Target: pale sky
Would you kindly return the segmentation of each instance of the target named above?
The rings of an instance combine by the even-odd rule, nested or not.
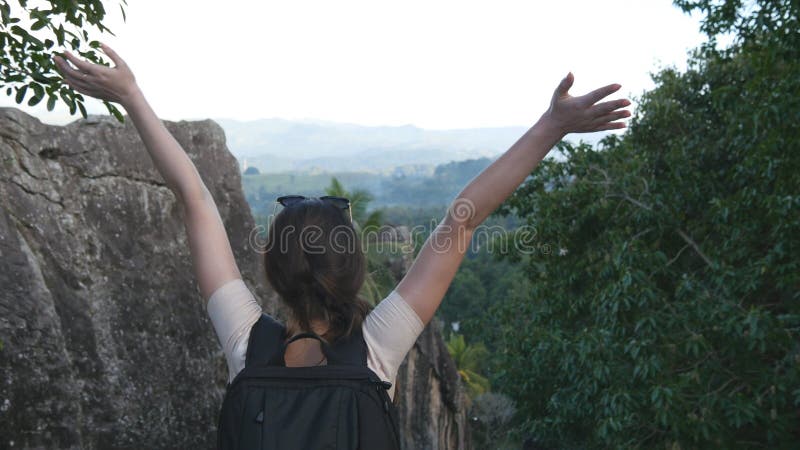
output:
[[[111,15],[108,23],[117,36],[93,36],[111,45],[128,63],[158,116],[170,120],[220,118],[247,120],[262,118],[313,119],[369,125],[412,125],[436,129],[518,125],[531,126],[543,111],[556,84],[571,69],[577,78],[571,94],[579,94],[614,81],[623,85],[620,96],[637,96],[652,86],[649,74],[663,66],[685,67],[687,51],[703,41],[697,17],[686,16],[668,0],[452,1],[448,0],[364,1],[129,0],[127,24],[123,22],[115,2],[106,2]],[[18,106],[48,123],[63,123],[72,120],[63,106],[48,114],[43,101],[39,107]],[[105,109],[98,101],[88,103],[90,113],[104,113]],[[0,106],[16,106],[12,98],[1,96]]]

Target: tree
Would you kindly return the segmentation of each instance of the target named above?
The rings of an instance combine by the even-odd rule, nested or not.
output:
[[[27,0],[17,0],[14,6],[7,0],[1,0],[0,5],[0,47],[4,48],[0,60],[0,88],[5,88],[6,95],[13,96],[18,105],[28,98],[27,104],[32,107],[47,98],[47,109],[52,111],[59,99],[69,107],[70,115],[79,111],[86,118],[85,98],[65,84],[57,73],[53,57],[58,48],[68,47],[79,55],[94,63],[109,65],[96,50],[101,45],[98,41],[90,39],[90,32],[94,29],[114,35],[103,23],[108,14],[101,0],[46,0],[33,7],[29,5]],[[112,103],[104,102],[109,112],[122,122],[122,115]],[[120,0],[119,7],[124,19],[126,0]],[[42,3],[46,4],[45,8],[40,7]]]
[[[800,134],[800,4],[793,1],[727,1],[676,1],[685,11],[700,9],[709,12],[702,27],[710,36],[709,43],[692,53],[686,73],[666,68],[655,76],[656,88],[644,96],[628,133],[622,138],[608,137],[598,148],[560,144],[565,160],[546,160],[502,208],[524,217],[552,247],[568,249],[568,253],[528,258],[530,289],[527,300],[497,303],[492,311],[501,327],[496,347],[507,349],[495,387],[515,399],[525,423],[523,431],[550,446],[562,448],[792,448],[800,438],[797,410],[800,405],[800,260],[796,257],[800,242],[800,150],[797,138]],[[736,40],[729,48],[719,48],[715,35],[735,32]]]
[[[332,177],[330,186],[325,189],[326,195],[344,197],[350,200],[353,222],[363,231],[369,229],[378,229],[383,223],[383,214],[381,210],[375,210],[368,214],[367,207],[374,197],[367,191],[362,189],[358,189],[351,191],[346,190],[336,177]]]
[[[477,448],[486,448],[499,449],[510,448],[519,449],[519,443],[511,441],[508,428],[516,410],[513,400],[507,396],[499,393],[487,392],[477,396],[473,401],[469,415],[472,429],[476,432],[472,435]]]
[[[446,344],[449,353],[455,362],[458,372],[460,378],[466,387],[470,398],[474,398],[489,391],[490,387],[489,380],[480,373],[488,357],[488,352],[484,345],[480,343],[468,346],[463,336],[452,332]]]
[[[488,245],[473,253],[469,253],[461,265],[447,291],[437,314],[448,328],[453,322],[458,322],[462,333],[481,342],[489,342],[493,327],[487,327],[487,321],[491,319],[486,316],[487,308],[496,302],[501,302],[513,295],[516,288],[526,285],[527,280],[524,275],[523,266],[498,257],[499,245]]]
[[[256,167],[252,166],[249,166],[243,173],[243,175],[256,175],[260,174],[260,172]],[[263,188],[263,186],[260,187]]]
[[[470,266],[468,261],[464,261],[468,264],[462,264],[448,289],[437,314],[444,320],[446,328],[456,322],[462,323],[466,320],[470,319],[483,313],[486,307],[489,302],[484,284],[477,274]]]

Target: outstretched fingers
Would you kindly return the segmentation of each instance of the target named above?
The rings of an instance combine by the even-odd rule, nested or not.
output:
[[[80,59],[68,51],[65,51],[64,54],[69,61],[80,71],[88,73],[92,73],[95,65],[92,64]]]
[[[104,43],[101,43],[101,48],[104,53],[113,61],[116,67],[126,66],[126,63],[124,61],[114,50]]]
[[[594,131],[593,132],[610,130],[626,128],[626,124],[623,122],[607,122],[609,123],[602,124],[595,127],[590,131]]]
[[[58,70],[62,75],[67,85],[74,89],[78,90],[79,92],[91,95],[96,91],[93,86],[94,77],[91,74],[74,69],[61,57],[56,56],[54,59]]]
[[[619,110],[621,111],[616,111],[606,114],[600,116],[593,120],[594,124],[598,125],[629,117],[631,115],[630,111],[626,110]]]
[[[624,122],[620,122],[619,120],[627,118],[631,116],[631,112],[628,110],[618,110],[605,113],[594,111],[596,117],[591,121],[590,130],[588,131],[601,131],[625,128],[626,126]],[[616,103],[614,102],[606,102],[609,103]]]
[[[611,94],[617,91],[621,88],[621,84],[612,84],[599,88],[583,96],[583,97],[589,105],[592,105]]]
[[[593,127],[592,131],[601,131],[625,128],[625,123],[617,121],[630,117],[631,113],[629,110],[623,109],[631,104],[630,100],[624,99],[607,101],[595,105],[590,108],[591,113],[594,118],[591,123]],[[619,89],[619,85],[610,85],[587,94],[596,96],[594,97],[605,96]]]
[[[86,78],[93,77],[91,73],[82,71],[78,69],[71,67],[64,58],[57,56],[54,59],[56,63],[56,67],[65,79],[66,80],[72,79],[73,80],[80,80],[84,81],[88,79]]]
[[[594,114],[602,115],[607,114],[613,111],[629,106],[632,103],[626,99],[619,99],[596,104],[591,109]]]
[[[70,66],[66,59],[60,56],[54,56],[55,65],[59,72],[65,79],[70,76],[74,73],[77,75],[83,74],[84,73]]]

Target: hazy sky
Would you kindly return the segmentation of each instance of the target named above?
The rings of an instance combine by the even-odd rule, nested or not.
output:
[[[160,117],[167,119],[235,118],[245,120],[263,118],[316,119],[372,125],[415,125],[427,128],[459,128],[532,124],[546,107],[553,88],[568,71],[573,71],[577,80],[571,93],[578,94],[614,81],[623,84],[622,95],[635,96],[653,86],[648,73],[668,64],[683,68],[687,50],[702,42],[697,19],[684,14],[667,0],[450,1],[440,0],[389,2],[377,0],[361,1],[129,0],[127,23],[123,23],[118,8],[110,1],[110,25],[118,37],[98,37],[117,50],[133,69],[139,83]],[[49,123],[70,121],[63,106],[48,114],[42,103],[38,108],[21,107]],[[102,104],[91,102],[89,112],[104,113]],[[15,105],[13,99],[2,96],[0,105]]]

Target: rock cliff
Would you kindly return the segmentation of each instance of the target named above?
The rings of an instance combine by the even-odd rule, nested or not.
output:
[[[130,122],[123,125],[105,117],[80,120],[63,127],[45,125],[16,109],[0,108],[0,405],[0,448],[93,449],[136,449],[214,448],[217,415],[226,377],[224,361],[194,279],[179,205],[153,166]],[[463,398],[456,375],[437,329],[428,327],[400,371],[398,399],[405,448],[463,449],[467,444]],[[276,297],[265,283],[258,256],[247,243],[254,222],[243,196],[237,162],[226,148],[223,130],[212,121],[165,123],[195,163],[217,203],[244,279],[267,311],[276,314]]]
[[[402,433],[403,449],[462,449],[469,448],[469,433],[466,412],[465,394],[458,382],[458,373],[442,339],[441,330],[435,320],[426,329],[419,338],[398,372],[396,401]]]

